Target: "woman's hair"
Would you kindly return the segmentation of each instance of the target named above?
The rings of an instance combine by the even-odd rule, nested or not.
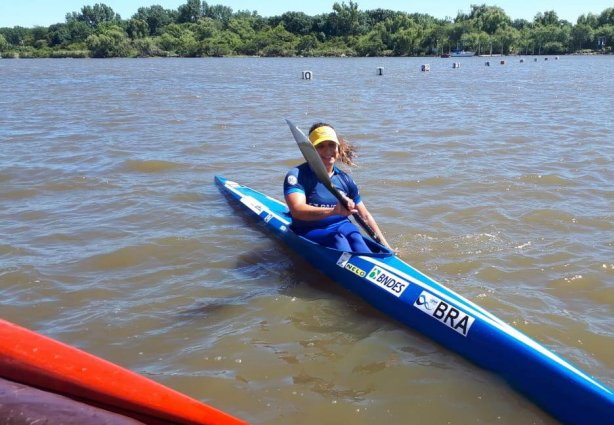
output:
[[[356,153],[356,148],[350,142],[346,140],[342,137],[337,134],[338,139],[340,143],[339,148],[339,158],[342,163],[350,167],[353,166],[357,166],[353,159],[357,156]],[[309,135],[316,129],[323,126],[327,126],[334,129],[330,124],[322,122],[317,122],[312,125],[309,131]]]

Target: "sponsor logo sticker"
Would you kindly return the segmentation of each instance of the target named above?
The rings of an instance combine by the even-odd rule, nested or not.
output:
[[[471,316],[461,311],[455,307],[433,295],[426,291],[423,291],[414,303],[414,306],[465,337],[466,337],[475,319]]]
[[[348,252],[343,252],[339,258],[336,264],[340,267],[344,268],[350,259],[352,255]]]
[[[400,297],[405,289],[410,285],[408,282],[398,277],[394,276],[387,271],[383,269],[378,266],[374,266],[371,270],[366,277],[366,279],[376,284],[387,291],[396,296]]]
[[[292,186],[297,184],[297,177],[293,175],[289,175],[287,178],[287,181],[289,185],[293,185]]]
[[[365,277],[366,273],[365,271],[351,263],[347,263],[344,268],[359,276],[360,277]]]

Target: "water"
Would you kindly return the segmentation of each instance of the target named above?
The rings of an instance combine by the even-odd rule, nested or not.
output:
[[[234,211],[212,184],[217,173],[280,199],[283,174],[301,158],[284,119],[289,118],[305,130],[315,121],[326,120],[358,146],[360,167],[353,171],[366,203],[402,259],[502,318],[610,386],[614,386],[614,163],[612,106],[614,57],[562,57],[558,60],[505,58],[506,64],[482,58],[460,58],[461,68],[453,69],[451,59],[380,58],[274,59],[0,60],[0,271],[1,317],[106,358],[256,424],[424,423],[429,424],[551,424],[555,421],[496,377],[379,313],[326,278]],[[314,72],[312,81],[301,80],[304,69]],[[431,72],[419,72],[422,63],[430,63]]]

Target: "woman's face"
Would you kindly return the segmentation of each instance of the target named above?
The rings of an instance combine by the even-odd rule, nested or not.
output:
[[[328,167],[332,167],[337,159],[339,154],[338,147],[337,143],[333,141],[328,140],[320,143],[315,147],[324,165]]]

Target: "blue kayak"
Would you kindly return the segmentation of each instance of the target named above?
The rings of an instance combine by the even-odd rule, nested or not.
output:
[[[353,292],[384,313],[427,336],[478,365],[499,374],[514,387],[563,423],[574,424],[614,424],[614,391],[477,305],[428,277],[401,260],[389,250],[365,236],[366,242],[375,254],[355,254],[324,247],[295,234],[291,228],[292,221],[286,204],[235,182],[216,176],[215,182],[228,199],[250,213],[259,223],[334,281]]]

